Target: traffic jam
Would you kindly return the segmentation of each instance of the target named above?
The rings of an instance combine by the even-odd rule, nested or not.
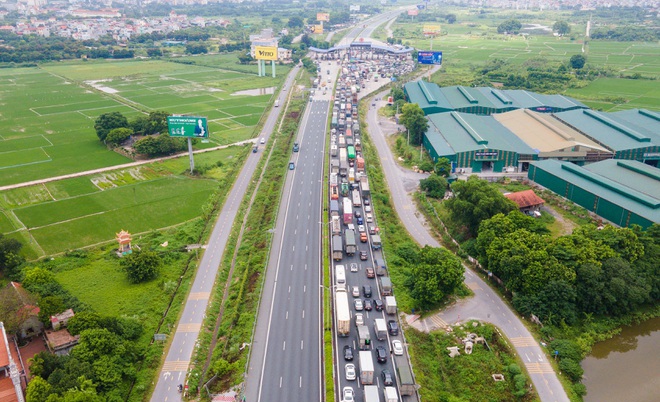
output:
[[[358,115],[359,92],[368,90],[379,79],[391,80],[386,69],[379,69],[379,64],[386,65],[385,59],[380,63],[365,61],[344,61],[339,65],[340,71],[332,104],[329,187],[329,224],[331,239],[334,319],[336,333],[335,352],[337,390],[341,401],[388,402],[399,402],[404,396],[414,395],[416,390],[405,349],[405,343],[398,324],[396,299],[381,248],[381,239],[371,199],[369,179],[366,169]],[[331,65],[338,61],[319,61],[315,85],[332,82]]]

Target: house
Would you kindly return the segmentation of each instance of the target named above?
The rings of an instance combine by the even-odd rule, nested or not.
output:
[[[19,308],[17,309],[18,319],[21,323],[19,326],[18,335],[22,338],[29,338],[40,334],[43,330],[44,324],[39,320],[38,316],[40,309],[34,302],[32,296],[17,282],[11,282],[6,286],[14,290],[15,300],[19,303]]]
[[[16,359],[18,355],[18,350],[15,344],[8,336],[5,331],[4,324],[0,321],[0,402],[24,402],[23,389],[21,375],[22,368],[20,364],[20,358]]]
[[[70,318],[71,318],[75,315],[72,309],[68,309],[68,310],[50,317],[51,325],[54,330],[58,330],[62,327],[66,327]]]
[[[528,190],[512,193],[505,194],[505,197],[517,204],[520,211],[531,216],[540,216],[540,209],[545,201],[535,194],[533,190]]]
[[[69,333],[67,329],[61,329],[56,331],[48,330],[45,332],[48,347],[50,352],[60,356],[69,354],[73,347],[77,345],[79,341],[79,335],[73,336]]]

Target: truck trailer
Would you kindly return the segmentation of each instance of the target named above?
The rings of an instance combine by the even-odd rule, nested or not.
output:
[[[352,195],[353,205],[356,207],[360,207],[361,205],[361,199],[359,191],[356,189],[352,191]]]
[[[348,299],[348,295],[346,290],[342,290],[338,289],[335,293],[335,305],[337,321],[337,331],[338,335],[344,337],[349,335],[350,331],[350,327],[351,319]]]
[[[352,223],[353,213],[351,200],[348,198],[343,198],[343,223],[346,225]]]
[[[407,396],[414,395],[417,388],[412,375],[410,368],[406,359],[401,357],[396,357],[396,368],[398,376],[399,384],[399,392],[403,395]]]
[[[332,237],[333,259],[336,261],[341,261],[343,257],[343,246],[342,237],[339,235],[333,235]]]
[[[364,325],[359,325],[361,326],[357,326],[358,338],[358,348],[361,350],[366,350],[370,349],[371,345],[370,334],[369,329],[368,327]]]
[[[374,370],[373,357],[371,351],[359,351],[359,361],[360,379],[361,383],[369,385],[374,383]]]
[[[387,325],[385,319],[381,318],[376,318],[374,321],[374,329],[376,334],[376,338],[380,341],[386,340],[387,336]]]
[[[364,402],[381,402],[379,388],[378,390],[378,386],[370,385],[366,385],[368,386],[364,386]]]
[[[348,256],[352,256],[356,254],[357,248],[355,236],[355,231],[351,229],[346,229],[345,232],[345,251]]]

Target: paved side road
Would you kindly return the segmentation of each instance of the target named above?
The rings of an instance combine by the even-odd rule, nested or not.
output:
[[[515,349],[523,361],[540,398],[543,402],[565,402],[569,400],[553,369],[541,348],[521,321],[492,289],[478,275],[466,268],[465,283],[474,293],[474,297],[462,300],[442,312],[421,320],[409,319],[410,325],[420,330],[427,331],[472,319],[490,322],[499,327]],[[367,116],[369,134],[378,152],[395,208],[403,224],[419,244],[440,247],[438,241],[430,235],[427,225],[421,214],[417,212],[411,194],[406,191],[404,184],[407,174],[396,162],[386,142],[383,128],[387,124],[379,118],[377,110],[386,105],[382,98],[388,94],[386,90],[374,96],[382,100],[375,102],[375,107],[370,106]]]

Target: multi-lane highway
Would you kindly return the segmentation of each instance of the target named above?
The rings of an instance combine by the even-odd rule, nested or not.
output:
[[[321,288],[321,221],[324,150],[329,100],[322,100],[323,94],[317,94],[315,101],[309,103],[303,116],[297,139],[300,145],[300,152],[292,152],[291,159],[296,168],[288,171],[269,261],[253,343],[246,387],[246,401],[314,401],[322,399],[322,383]]]

